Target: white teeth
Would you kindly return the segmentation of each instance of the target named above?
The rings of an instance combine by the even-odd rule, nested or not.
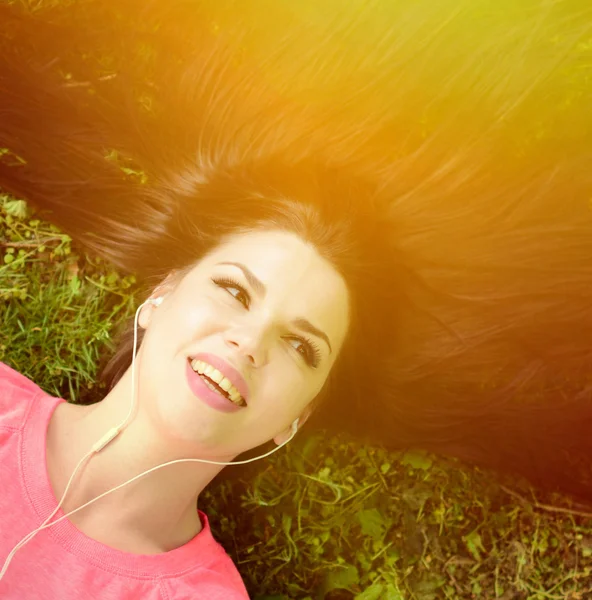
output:
[[[236,404],[241,404],[244,402],[241,395],[238,391],[232,384],[229,379],[225,377],[222,373],[210,365],[201,360],[194,359],[191,363],[192,369],[199,374],[207,376],[211,380],[216,382],[227,394],[232,402]],[[219,393],[219,390],[208,381],[202,377],[202,379],[210,389]]]
[[[211,390],[219,393],[217,389],[208,381],[207,380],[202,378],[202,379],[208,388],[211,389]]]
[[[219,383],[224,379],[224,375],[221,372],[214,368],[215,369],[212,369],[211,373],[207,373],[207,376],[211,379],[217,383]]]

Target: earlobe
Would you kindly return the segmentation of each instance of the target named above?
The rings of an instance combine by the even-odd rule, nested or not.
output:
[[[276,445],[280,445],[284,443],[290,439],[296,432],[300,430],[309,417],[312,411],[308,405],[301,415],[292,423],[290,427],[286,429],[276,436],[273,439]]]
[[[151,321],[154,312],[163,302],[165,297],[172,288],[174,277],[174,272],[165,278],[165,281],[155,288],[152,296],[145,301],[138,316],[138,325],[143,329],[147,329]]]
[[[143,329],[147,329],[152,319],[153,312],[157,308],[151,304],[145,304],[141,309],[138,318],[138,323],[139,327]]]
[[[152,316],[155,310],[163,303],[166,293],[161,292],[161,294],[150,298],[145,301],[140,311],[138,318],[138,323],[141,328],[146,329],[149,325],[152,319]]]

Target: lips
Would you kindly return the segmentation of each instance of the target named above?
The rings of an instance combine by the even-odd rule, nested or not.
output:
[[[245,380],[239,372],[228,363],[221,358],[213,354],[205,353],[198,353],[188,358],[191,360],[198,360],[206,362],[219,371],[228,379],[240,394],[247,405],[249,402],[249,390]]]
[[[187,359],[185,373],[188,387],[195,397],[211,408],[221,412],[228,413],[236,412],[242,410],[244,407],[239,406],[217,391],[212,390],[206,383],[202,377],[193,370],[189,361]]]

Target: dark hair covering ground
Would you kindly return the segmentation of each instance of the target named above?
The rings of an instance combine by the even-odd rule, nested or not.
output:
[[[592,181],[590,88],[581,72],[590,62],[591,9],[583,3],[525,0],[520,6],[474,2],[398,3],[387,18],[376,18],[373,40],[366,42],[348,10],[314,27],[262,29],[245,11],[240,19],[224,13],[225,3],[168,2],[120,7],[89,1],[31,14],[2,8],[4,62],[0,72],[0,142],[27,163],[6,154],[0,168],[0,183],[9,191],[27,197],[83,243],[125,268],[153,276],[162,257],[163,231],[173,231],[190,209],[217,211],[217,193],[273,198],[275,188],[296,201],[304,191],[293,183],[310,176],[311,155],[319,166],[313,171],[360,182],[360,203],[384,197],[393,273],[398,276],[389,340],[387,362],[361,406],[352,406],[346,429],[362,424],[368,437],[393,447],[415,445],[493,467],[521,472],[536,482],[591,498],[592,414],[592,242],[589,200]],[[252,60],[239,49],[248,42],[247,27],[269,40],[264,59]],[[147,183],[121,173],[121,165],[147,172]],[[358,45],[335,43],[335,30]],[[106,149],[118,150],[118,160],[105,160]],[[270,176],[292,173],[283,183]],[[262,64],[277,75],[271,82]]]

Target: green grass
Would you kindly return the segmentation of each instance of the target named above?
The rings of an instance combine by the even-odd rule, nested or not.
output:
[[[46,387],[47,391],[78,399],[93,386],[97,363],[112,350],[111,334],[118,323],[129,314],[134,302],[131,286],[136,280],[132,277],[122,277],[99,259],[82,258],[72,250],[71,239],[52,225],[28,217],[28,208],[23,201],[1,196],[2,213],[0,247],[3,255],[0,264],[0,299],[3,303],[5,327],[0,342],[0,360],[9,360],[13,366]]]
[[[210,516],[214,532],[237,563],[253,599],[400,600],[477,599],[531,600],[592,598],[592,520],[576,513],[585,510],[558,496],[544,497],[519,480],[498,477],[491,473],[417,451],[391,452],[379,447],[363,447],[351,440],[304,433],[259,468],[228,468],[203,496],[201,506]],[[74,401],[89,401],[102,395],[96,384],[97,365],[112,353],[117,328],[131,316],[136,300],[135,278],[121,276],[106,263],[83,253],[69,238],[54,227],[33,217],[25,203],[5,196],[0,197],[0,303],[3,325],[0,334],[0,358],[41,385],[47,391]]]

